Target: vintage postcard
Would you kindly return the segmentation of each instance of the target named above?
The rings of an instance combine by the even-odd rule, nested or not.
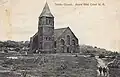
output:
[[[118,0],[61,0],[0,0],[0,77],[120,77],[120,1]]]

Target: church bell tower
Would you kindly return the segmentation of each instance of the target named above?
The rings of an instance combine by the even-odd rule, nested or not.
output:
[[[38,51],[42,53],[50,53],[54,51],[54,17],[51,13],[48,5],[47,2],[44,7],[40,16],[39,15],[38,28]]]

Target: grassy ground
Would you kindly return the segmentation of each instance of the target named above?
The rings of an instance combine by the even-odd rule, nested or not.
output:
[[[24,77],[30,76],[30,77],[34,76],[32,77],[97,77],[97,71],[96,73],[97,66],[97,62],[95,58],[93,57],[87,57],[80,55],[77,56],[69,54],[45,54],[41,55],[33,55],[23,56],[19,56],[18,59],[12,60],[14,59],[7,59],[3,61],[5,62],[1,63],[1,66],[9,68],[12,72],[12,73],[16,74],[20,74],[25,76]],[[20,75],[19,77],[21,77]]]

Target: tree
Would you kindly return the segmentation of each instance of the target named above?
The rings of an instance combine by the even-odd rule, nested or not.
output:
[[[15,51],[19,52],[21,50],[19,49],[21,48],[17,47],[16,46]]]
[[[8,53],[8,50],[6,49],[3,51],[6,53]]]
[[[100,58],[105,58],[105,55],[104,54],[100,54],[99,57]]]
[[[98,48],[96,46],[93,48]]]
[[[95,55],[94,54],[90,54],[90,57],[95,57]]]

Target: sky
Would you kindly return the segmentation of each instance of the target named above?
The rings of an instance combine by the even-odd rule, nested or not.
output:
[[[95,46],[107,49],[108,50],[116,51],[120,51],[120,7],[120,0],[76,0],[0,0],[0,40],[12,40],[19,41],[30,40],[30,37],[34,35],[37,31],[38,25],[38,17],[39,17],[46,2],[47,2],[49,6],[51,11],[55,18],[55,28],[59,28],[68,27],[68,25],[78,38],[80,44],[85,44],[93,46]],[[75,6],[76,2],[78,4],[88,3],[89,5],[81,5]],[[103,3],[105,4],[100,6],[96,5],[91,5],[91,4],[95,3],[99,4],[97,3],[103,4]],[[65,4],[63,5],[57,5],[59,4]],[[67,4],[73,4],[71,5],[65,5]]]

